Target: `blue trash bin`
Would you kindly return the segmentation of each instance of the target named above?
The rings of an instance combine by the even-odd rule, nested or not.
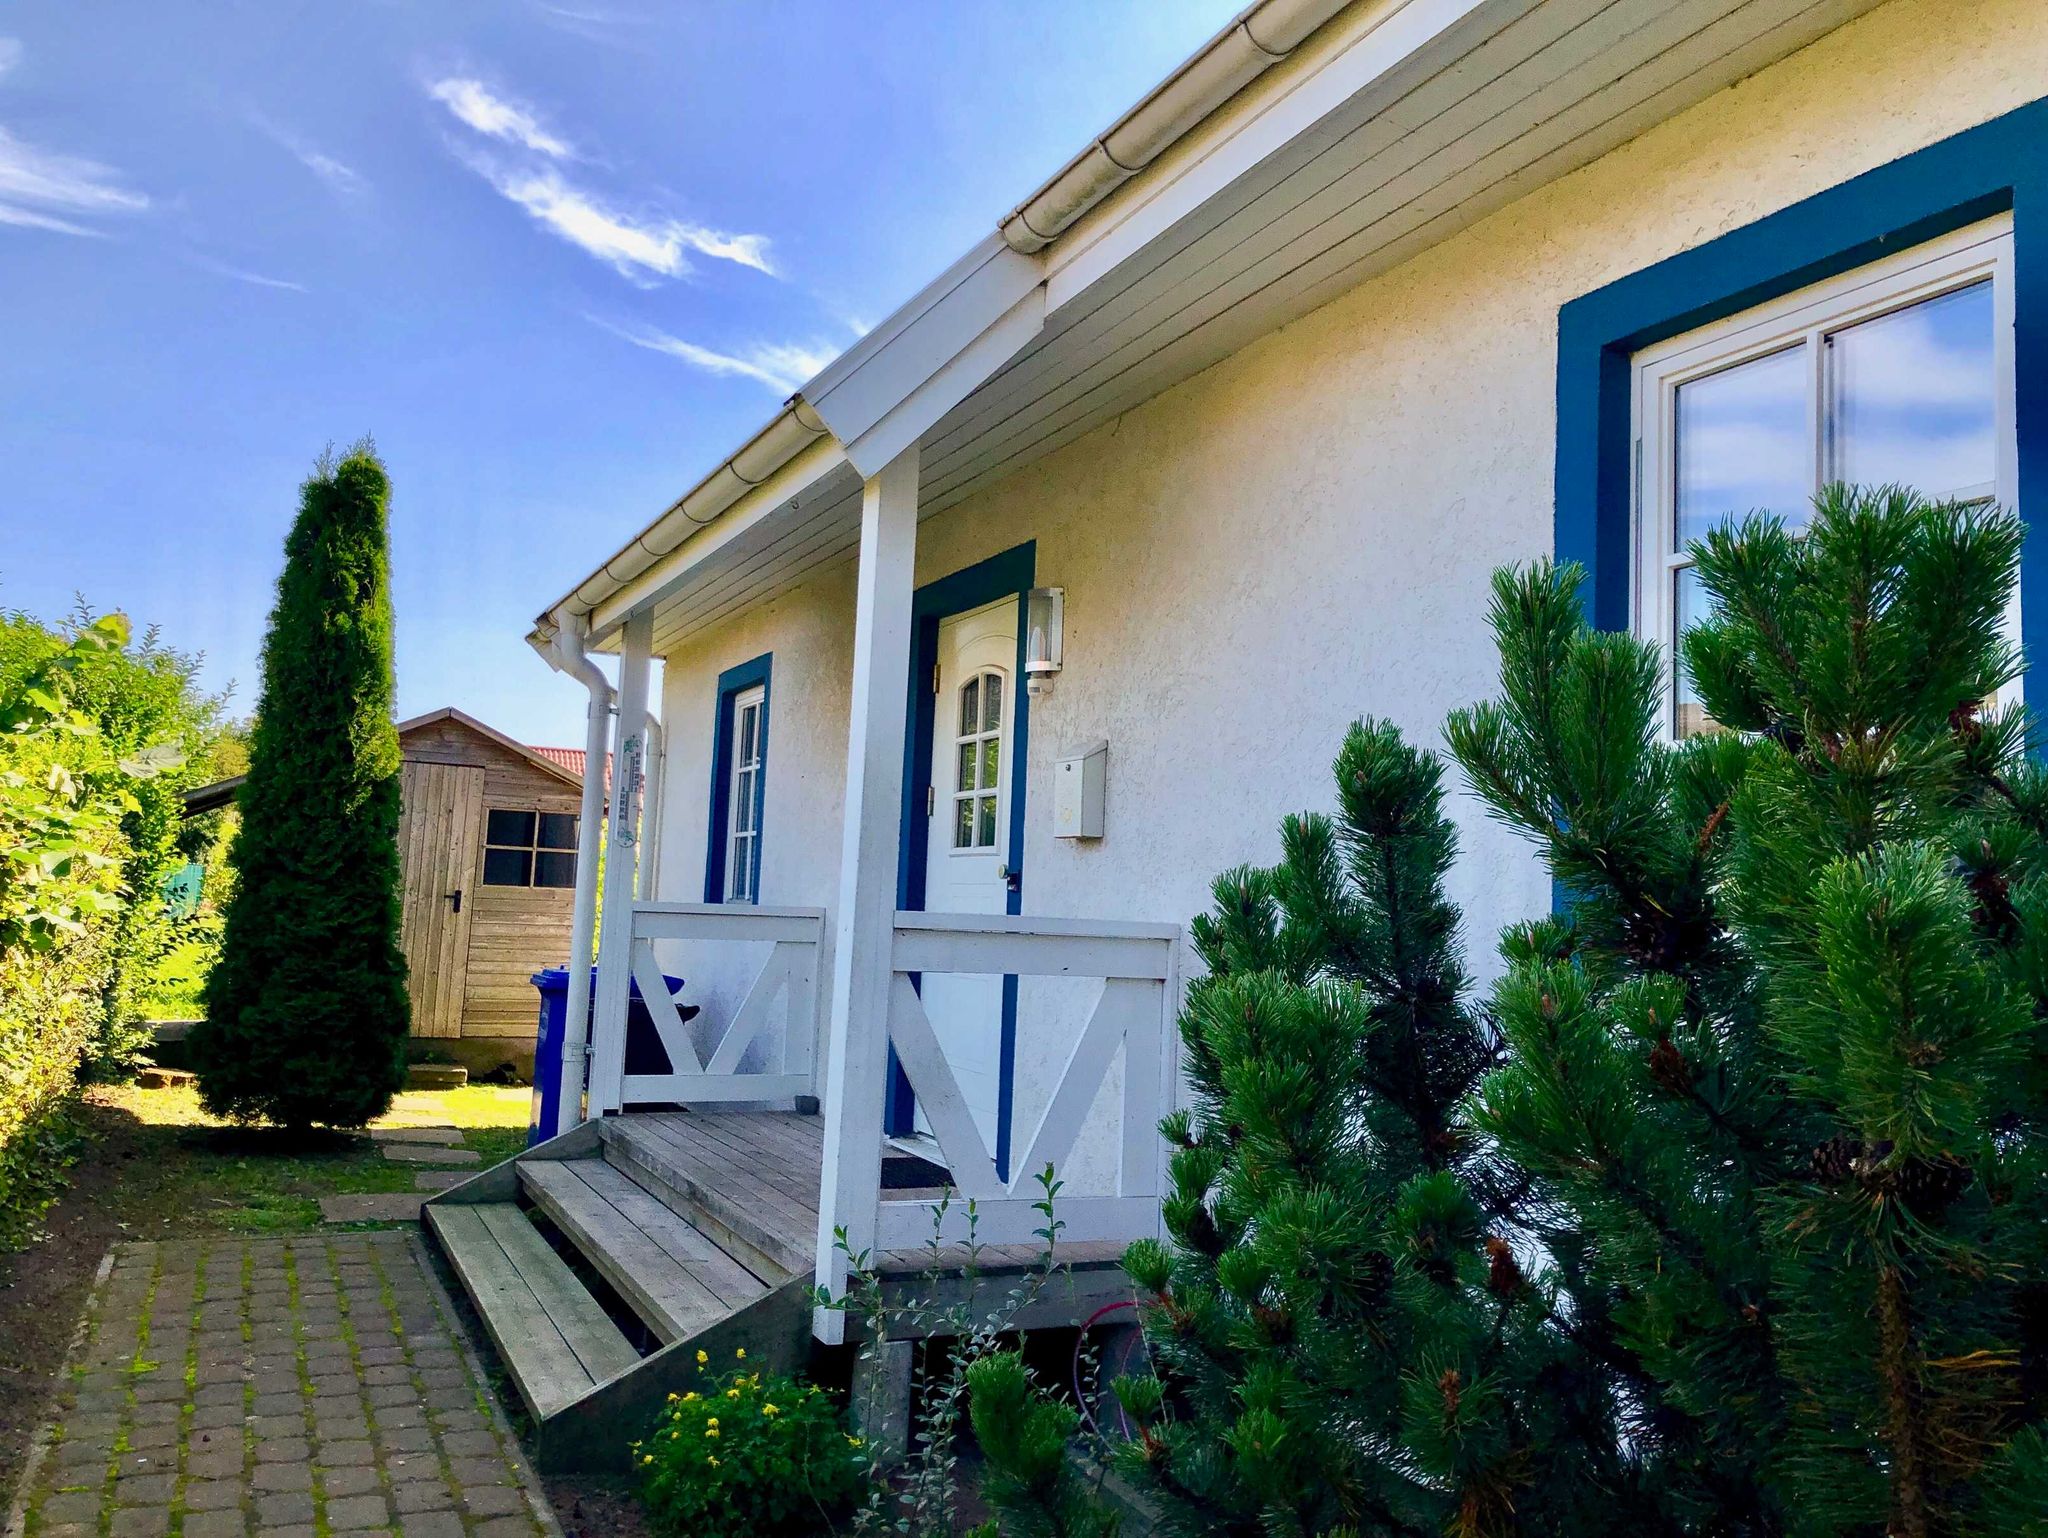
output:
[[[530,979],[540,996],[528,1146],[545,1140],[557,1123],[569,977],[567,968],[549,968],[533,974]],[[658,1075],[674,1071],[635,981],[630,987],[625,1065],[625,1073]],[[684,978],[663,975],[672,997],[684,986]],[[592,966],[591,1005],[594,1012],[597,968]]]

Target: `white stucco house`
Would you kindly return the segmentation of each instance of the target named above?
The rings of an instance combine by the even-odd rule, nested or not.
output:
[[[627,1360],[567,1331],[540,1419],[610,1404],[657,1376],[663,1352],[792,1280],[845,1278],[835,1228],[855,1249],[902,1250],[929,1233],[928,1202],[892,1189],[943,1180],[977,1201],[981,1239],[1029,1240],[1033,1171],[1058,1165],[1063,1219],[1083,1261],[1155,1226],[1160,1154],[1152,1131],[1176,1089],[1172,1030],[1183,938],[1217,871],[1241,861],[1272,861],[1283,813],[1329,804],[1328,765],[1347,723],[1364,713],[1436,746],[1448,710],[1495,689],[1488,576],[1498,564],[1553,554],[1583,562],[1593,619],[1668,643],[1693,591],[1680,552],[1727,512],[1766,505],[1795,515],[1823,480],[1904,480],[2028,508],[2048,496],[2048,8],[2038,0],[1260,0],[617,550],[565,551],[561,593],[530,639],[593,686],[592,753],[614,720],[621,793],[613,797],[587,1122],[566,1095],[565,1137],[428,1209],[472,1268],[524,1274],[517,1213],[537,1211],[569,1233],[655,1338]],[[1548,881],[1526,850],[1461,801],[1468,955],[1483,973],[1501,925],[1545,908]],[[655,1234],[670,1218],[739,1259],[766,1294],[737,1292],[723,1315],[663,1316],[648,1269],[691,1243]],[[625,1062],[623,1023],[630,970],[648,983],[667,1072]],[[2015,623],[2030,640],[2048,624],[2048,550],[2032,539]],[[634,1105],[750,1106],[748,1113],[632,1116]],[[648,718],[667,743],[657,786],[642,783]],[[671,1018],[656,964],[703,1013]],[[584,658],[620,653],[616,703]],[[651,899],[635,901],[635,857],[656,863]],[[833,1339],[841,1316],[794,1314]]]

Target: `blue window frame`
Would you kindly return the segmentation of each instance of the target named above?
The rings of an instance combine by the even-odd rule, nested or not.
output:
[[[2048,174],[2048,100],[2033,103],[1883,166],[1579,298],[1559,311],[1554,533],[1556,554],[1586,567],[1589,618],[1602,629],[1628,628],[1634,559],[1632,358],[1651,346],[2008,211],[2013,223],[2014,416],[2020,514],[2048,506]],[[2029,523],[2021,570],[2022,643],[2032,655],[2048,655],[2048,536]]]
[[[704,890],[705,902],[759,903],[773,654],[764,654],[721,673],[717,685]]]

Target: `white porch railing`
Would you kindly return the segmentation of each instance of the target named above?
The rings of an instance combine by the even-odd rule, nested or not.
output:
[[[819,1017],[818,963],[825,919],[821,910],[692,903],[635,902],[629,942],[630,971],[673,1071],[665,1074],[626,1073],[626,1015],[623,1008],[596,1022],[591,1088],[593,1114],[630,1104],[671,1103],[772,1102],[815,1093],[814,1057]],[[706,1058],[699,1054],[691,1027],[682,1020],[653,948],[656,941],[712,942],[727,953],[749,945],[768,945],[765,961]],[[749,1047],[763,1041],[768,1067],[741,1071]]]
[[[1063,1194],[1055,1205],[1063,1239],[1121,1241],[1158,1233],[1162,1150],[1157,1124],[1170,1091],[1170,1038],[1178,930],[1169,926],[1072,919],[904,912],[894,914],[888,1035],[962,1198],[974,1199],[979,1243],[1028,1244],[1045,1220],[1032,1206],[1041,1196],[1035,1176],[1048,1166],[1063,1170],[1120,1049],[1124,1059],[1116,1165],[1110,1194]],[[1029,1137],[1014,1141],[1009,1180],[1002,1179],[911,980],[920,973],[1102,979],[1101,989]],[[879,1147],[827,1149],[827,1157],[862,1162],[861,1177],[841,1187],[850,1201],[856,1190],[874,1194],[876,1250],[917,1248],[935,1238],[929,1201],[884,1200],[879,1187]],[[947,1210],[941,1237],[957,1244],[968,1236],[964,1199]]]

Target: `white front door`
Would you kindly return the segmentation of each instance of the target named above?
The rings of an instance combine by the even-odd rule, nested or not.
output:
[[[925,907],[934,912],[1001,914],[1008,910],[1011,857],[1010,835],[1014,690],[1018,602],[1010,596],[984,608],[942,620],[938,632]],[[991,1154],[997,1149],[1004,983],[1001,977],[925,974],[920,987],[923,1004],[956,1081]]]

